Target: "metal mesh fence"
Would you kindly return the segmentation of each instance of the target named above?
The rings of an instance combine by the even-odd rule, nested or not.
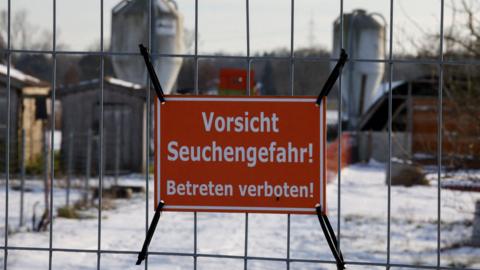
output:
[[[133,258],[138,252],[137,248],[126,249],[106,248],[102,243],[102,234],[110,233],[102,230],[105,201],[102,193],[106,184],[111,185],[121,174],[133,171],[123,163],[120,146],[127,143],[118,139],[104,139],[109,136],[105,121],[105,107],[109,101],[104,94],[105,88],[106,58],[140,57],[139,53],[108,50],[104,43],[104,0],[97,2],[100,13],[100,48],[88,51],[57,49],[57,0],[52,1],[52,49],[37,50],[12,48],[12,0],[7,0],[7,31],[6,48],[1,52],[5,55],[7,69],[6,92],[6,108],[0,108],[0,113],[8,115],[1,131],[0,159],[5,189],[5,215],[3,250],[3,269],[10,269],[9,254],[22,251],[37,252],[44,258],[49,269],[55,268],[54,254],[90,254],[94,263],[88,267],[98,269],[109,268],[117,258]],[[385,220],[372,221],[372,226],[383,225],[374,229],[380,228],[378,249],[385,255],[382,259],[349,260],[347,251],[346,262],[349,268],[424,269],[456,269],[465,266],[442,263],[442,201],[450,199],[442,197],[441,181],[444,176],[444,164],[447,158],[443,148],[445,137],[445,115],[453,112],[445,112],[445,99],[452,99],[445,92],[445,73],[460,68],[478,69],[480,63],[479,59],[457,59],[445,56],[445,42],[444,17],[446,2],[442,0],[429,8],[439,12],[439,34],[433,57],[421,58],[395,58],[393,45],[396,4],[402,0],[385,1],[389,6],[389,13],[386,19],[388,47],[384,59],[349,59],[349,63],[385,63],[386,74],[383,79],[387,86],[387,114],[386,131],[382,147],[386,149],[386,165],[387,175],[384,206],[371,206],[386,208]],[[435,204],[436,219],[427,221],[430,230],[435,232],[433,236],[434,261],[416,263],[402,260],[402,252],[393,252],[392,234],[402,232],[402,226],[408,226],[408,216],[392,212],[392,190],[391,175],[395,144],[393,123],[395,115],[393,85],[396,75],[395,70],[403,65],[415,65],[428,66],[436,75],[435,118],[434,149],[432,170],[436,172],[436,189],[430,202]],[[11,78],[12,58],[14,54],[48,54],[52,59],[50,99],[55,100],[57,95],[57,65],[64,65],[58,60],[65,55],[91,55],[98,59],[96,70],[100,83],[98,94],[98,122],[94,131],[66,135],[62,134],[62,145],[66,145],[62,153],[52,145],[56,144],[53,132],[45,141],[30,143],[46,145],[45,151],[27,169],[22,154],[22,136],[11,136],[11,114],[7,113],[13,108],[10,99],[12,84]],[[188,74],[193,78],[192,85],[195,94],[200,94],[205,83],[201,74],[207,70],[205,63],[212,59],[222,59],[252,70],[268,61],[283,67],[288,75],[283,84],[282,89],[272,94],[293,95],[310,94],[320,89],[296,89],[302,85],[297,78],[303,76],[296,70],[309,63],[320,63],[327,66],[339,60],[334,57],[297,54],[295,48],[295,9],[297,1],[289,1],[289,17],[282,20],[288,21],[289,50],[281,55],[260,55],[251,53],[251,5],[253,1],[245,0],[245,45],[246,55],[236,56],[200,53],[199,34],[199,10],[203,1],[194,0],[194,11],[193,52],[184,54],[163,54],[152,51],[153,59],[180,58],[191,63],[193,68]],[[193,228],[192,251],[149,251],[149,256],[142,267],[149,269],[149,261],[156,261],[166,257],[190,258],[193,269],[201,268],[202,264],[216,258],[228,269],[230,261],[240,262],[240,269],[256,269],[257,262],[271,262],[277,267],[302,269],[308,267],[301,264],[311,264],[316,269],[333,268],[336,262],[331,259],[305,258],[292,256],[291,246],[292,230],[294,215],[285,215],[285,256],[264,256],[251,253],[252,215],[236,216],[235,221],[242,222],[244,247],[243,254],[204,253],[199,246],[199,226],[205,231],[205,225],[199,223],[199,213],[193,213],[191,219],[187,219]],[[84,185],[83,179],[89,179],[90,185],[98,187],[98,196],[94,199],[96,206],[93,217],[97,219],[97,227],[89,233],[97,235],[87,248],[68,247],[55,243],[54,207],[58,202],[56,188],[69,185],[67,179],[82,189]],[[29,173],[44,176],[48,208],[46,241],[44,245],[19,246],[9,240],[11,223],[9,208],[11,201],[12,186],[18,185],[21,178],[28,177]],[[335,201],[336,229],[339,247],[344,247],[346,241],[355,241],[351,235],[344,236],[344,229],[349,217],[344,217],[343,210],[350,203],[343,200],[342,169],[343,143],[341,139],[337,148]],[[153,211],[149,195],[152,188],[150,165],[152,154],[149,149],[142,153],[145,163],[144,186],[146,190],[144,220],[138,220],[138,233],[146,234]],[[154,23],[153,12],[154,0],[148,0],[148,47],[152,48]],[[338,5],[341,31],[337,42],[345,45],[344,0],[334,2]],[[340,81],[337,94],[337,119],[343,119],[342,102],[342,86]],[[151,112],[153,96],[151,91],[145,91],[146,112]],[[144,149],[152,148],[151,132],[144,132]],[[250,88],[251,73],[247,72],[247,93],[252,96],[255,90]],[[151,113],[146,113],[146,130],[152,130]],[[335,134],[344,135],[343,126],[339,123]],[[55,130],[55,121],[49,121],[49,130]],[[52,103],[49,109],[54,116],[57,108]],[[145,83],[150,90],[150,80]],[[348,246],[350,250],[356,246]]]

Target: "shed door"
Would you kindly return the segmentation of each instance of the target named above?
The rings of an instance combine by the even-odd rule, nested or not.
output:
[[[134,150],[135,152],[134,146],[132,143],[132,130],[131,126],[132,121],[131,117],[132,117],[131,109],[124,104],[106,104],[104,107],[104,128],[105,161],[105,169],[107,174],[113,174],[118,167],[119,173],[129,172],[133,170],[135,161],[132,159],[135,157]]]

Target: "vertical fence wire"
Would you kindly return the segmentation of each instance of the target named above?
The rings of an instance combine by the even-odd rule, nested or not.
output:
[[[194,232],[194,236],[193,251],[193,266],[194,270],[198,269],[197,268],[197,240],[198,242],[197,235],[197,213],[196,211],[193,213],[194,217],[194,229],[193,227]]]
[[[194,35],[194,90],[196,95],[199,95],[199,89],[198,85],[199,83],[198,78],[199,78],[198,74],[199,72],[198,67],[199,69],[198,60],[198,0],[195,0],[195,13],[194,18],[195,16],[194,28],[195,26]],[[198,260],[197,256],[198,248],[198,216],[197,212],[193,212],[194,226],[193,230],[194,232],[193,239],[193,266],[194,270],[198,269],[197,268]]]
[[[11,52],[10,54],[11,44],[11,0],[8,0],[7,23],[7,88],[7,98],[6,119],[7,121],[6,126],[5,167],[5,176],[6,180],[5,191],[5,217],[4,240],[4,270],[7,270],[8,252],[8,221],[9,213],[8,211],[9,207],[9,192],[10,170],[10,138],[11,112],[10,114],[11,106],[11,80],[10,76],[11,58]]]
[[[100,130],[100,138],[99,145],[100,149],[99,153],[100,157],[98,167],[99,172],[98,195],[98,212],[97,245],[97,270],[101,270],[101,255],[100,251],[101,249],[102,227],[103,188],[104,160],[104,54],[103,56],[104,48],[104,32],[103,25],[104,17],[103,12],[104,4],[104,0],[100,0],[100,48],[101,52],[100,65],[100,106],[100,110],[99,114],[100,124],[99,128]]]
[[[289,270],[290,268],[290,244],[291,226],[291,214],[287,214],[287,241],[286,262],[286,269]]]
[[[295,0],[291,0],[290,29],[290,55],[289,59],[290,75],[290,95],[293,96],[294,94],[294,6]]]
[[[50,163],[49,190],[50,194],[49,209],[48,213],[49,225],[49,261],[48,265],[50,270],[52,269],[53,251],[53,191],[54,169],[54,143],[55,121],[55,106],[56,84],[56,68],[57,64],[56,47],[56,0],[53,0],[53,34],[52,38],[53,50],[53,62],[52,79],[51,102],[51,114],[50,118],[51,122],[50,131]],[[48,142],[44,141],[43,143],[45,144]],[[44,158],[47,159],[47,157]]]
[[[149,223],[149,193],[150,191],[149,178],[150,138],[150,103],[151,81],[149,77],[150,75],[147,71],[146,84],[146,104],[145,109],[146,111],[145,122],[146,120],[145,127],[146,132],[145,137],[145,168],[146,172],[145,179],[146,191],[145,198],[145,237],[148,233]],[[155,12],[153,8],[153,0],[149,0],[147,4],[148,6],[147,10],[148,14],[148,33],[147,37],[148,46],[152,55],[154,54],[153,45],[153,33],[154,21],[153,12]],[[144,261],[144,269],[147,270],[148,268],[149,257],[148,254],[148,245],[147,248],[147,255]],[[154,67],[155,67],[155,59],[153,55],[151,60]]]
[[[387,265],[386,270],[390,269],[391,253],[391,176],[392,154],[392,103],[393,95],[392,91],[393,71],[393,31],[394,1],[390,0],[390,9],[389,42],[389,57],[388,61],[389,67],[389,78],[388,83],[389,87],[388,98],[388,145],[387,180],[388,184],[387,197],[387,255],[386,259]]]
[[[251,66],[250,65],[250,18],[249,14],[250,10],[249,4],[249,0],[246,0],[246,32],[247,60],[247,68],[248,66],[247,75],[247,95],[251,97],[251,87],[250,82],[251,78],[250,71]],[[248,242],[249,218],[249,214],[245,212],[245,221],[244,250],[244,270],[248,270],[248,262],[247,258],[248,254]]]
[[[245,228],[244,245],[244,270],[247,270],[248,266],[248,258],[247,260],[248,254],[248,229],[249,217],[248,213],[245,213]]]
[[[440,32],[439,53],[439,73],[438,80],[439,78],[438,92],[437,117],[438,115],[437,124],[437,263],[437,268],[439,268],[441,263],[441,182],[442,160],[442,148],[443,144],[442,140],[443,122],[443,93],[444,59],[443,55],[444,25],[444,0],[441,0]]]
[[[250,88],[251,80],[251,69],[250,48],[250,17],[249,13],[250,11],[249,0],[245,0],[246,6],[246,49],[247,55],[246,53],[247,67],[247,85],[246,83],[247,95],[250,96],[251,94],[251,86]]]
[[[338,111],[337,130],[338,149],[337,156],[337,179],[338,177],[337,186],[337,244],[340,249],[341,241],[341,177],[342,155],[342,98],[342,74],[341,72],[338,81],[338,85],[339,89],[337,97],[337,107]],[[344,12],[344,0],[340,0],[340,38],[339,42],[341,46],[339,47],[344,48]]]
[[[194,28],[195,26],[194,35],[194,86],[195,92],[198,96],[199,91],[198,84],[199,84],[198,79],[198,67],[199,69],[198,62],[198,0],[195,0],[195,19]]]
[[[295,72],[294,68],[295,66],[294,57],[295,53],[294,40],[294,26],[295,14],[294,16],[295,8],[295,1],[291,0],[291,5],[290,38],[290,91],[290,95],[293,96],[295,95],[294,82],[294,78]],[[286,254],[287,258],[286,263],[286,269],[289,270],[290,268],[290,240],[291,218],[290,214],[287,214],[287,247]]]

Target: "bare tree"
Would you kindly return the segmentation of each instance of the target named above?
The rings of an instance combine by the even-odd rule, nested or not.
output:
[[[444,37],[446,42],[445,45],[445,55],[460,55],[475,58],[480,58],[480,19],[478,15],[480,12],[480,4],[478,1],[464,0],[461,1],[460,6],[457,6],[458,1],[451,0],[449,4],[452,19],[451,23],[446,29]]]
[[[480,117],[480,72],[478,68],[467,65],[444,65],[444,102],[445,114],[443,125],[444,135],[447,145],[445,145],[446,162],[452,170],[463,169],[480,166]],[[480,5],[478,1],[463,0],[460,2],[451,0],[448,7],[451,13],[452,22],[445,30],[445,43],[444,58],[449,59],[463,59],[467,60],[480,58],[480,19],[474,15],[480,13]],[[474,173],[468,176],[473,180],[480,180]]]
[[[454,172],[460,170],[467,172],[469,167],[480,168],[480,71],[477,67],[469,65],[459,65],[443,64],[443,119],[442,123],[443,137],[443,146],[442,158],[448,172]],[[451,0],[445,3],[445,19],[443,57],[447,60],[480,60],[480,17],[475,15],[480,13],[480,2],[475,0]],[[440,33],[432,34],[424,29],[418,23],[412,22],[424,35],[422,40],[413,40],[406,30],[402,32],[403,40],[416,49],[416,55],[411,56],[418,58],[437,58],[439,53]],[[437,66],[429,66],[433,74],[437,73]],[[474,180],[480,180],[474,173],[467,177]],[[431,152],[436,153],[436,143],[433,141]]]
[[[53,35],[51,29],[41,29],[40,27],[29,22],[29,15],[26,9],[21,9],[14,13],[11,18],[11,29],[10,33],[11,43],[11,47],[15,49],[47,50],[51,50],[53,46]],[[8,19],[6,10],[2,10],[0,13],[0,32],[3,45],[1,43],[0,45],[5,48],[5,40],[7,40],[8,30]],[[62,49],[67,47],[60,39],[60,34],[57,30],[57,40],[56,49]]]

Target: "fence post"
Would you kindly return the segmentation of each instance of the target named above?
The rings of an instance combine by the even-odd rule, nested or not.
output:
[[[24,200],[25,180],[25,140],[26,142],[25,135],[25,129],[22,129],[21,134],[21,148],[20,171],[21,175],[20,200],[20,220],[19,225],[21,228],[24,224]]]
[[[92,138],[92,130],[90,129],[88,130],[87,139],[87,144],[86,163],[86,179],[84,187],[84,201],[87,205],[88,201],[88,197],[89,181],[91,174],[91,166]]]
[[[120,160],[120,143],[119,134],[119,130],[117,127],[117,130],[115,138],[115,157],[114,180],[115,186],[118,186],[119,166]]]
[[[70,132],[68,136],[68,144],[67,163],[67,178],[66,197],[66,205],[68,209],[70,202],[70,200],[71,180],[73,160],[73,149],[74,145],[73,140],[73,132]]]

